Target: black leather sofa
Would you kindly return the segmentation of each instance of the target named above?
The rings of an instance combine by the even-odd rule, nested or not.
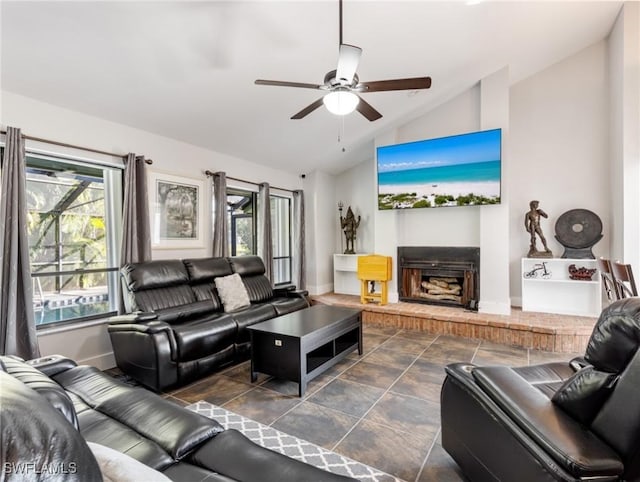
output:
[[[114,479],[104,469],[117,462],[120,474],[128,473],[126,480],[157,480],[149,467],[172,480],[183,482],[196,481],[218,482],[241,481],[344,481],[353,479],[330,473],[256,445],[238,431],[225,429],[215,421],[178,406],[145,389],[126,385],[92,367],[78,366],[70,359],[57,357],[31,362],[0,356],[0,396],[2,439],[0,450],[2,465],[1,480],[56,480],[89,482]],[[96,458],[94,444],[108,447],[126,456],[106,464],[100,457]],[[139,465],[145,463],[143,479],[131,475],[129,467]]]
[[[448,365],[441,393],[442,445],[471,481],[525,481],[640,480],[640,332],[640,298],[631,298],[613,303],[602,312],[589,340],[585,355],[569,362],[520,367],[487,366],[481,367],[463,363]]]
[[[240,256],[225,258],[210,258],[175,260],[161,260],[125,265],[121,270],[126,311],[131,314],[111,318],[108,328],[118,368],[142,384],[157,391],[189,382],[231,362],[247,359],[250,348],[250,338],[247,326],[308,307],[306,292],[291,288],[273,289],[265,274],[265,268],[260,256]],[[249,296],[250,306],[226,314],[215,286],[215,278],[239,274]]]

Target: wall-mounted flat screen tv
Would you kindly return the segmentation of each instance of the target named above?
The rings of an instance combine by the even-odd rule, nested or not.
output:
[[[414,142],[377,147],[378,206],[379,210],[455,206],[499,204],[501,192],[501,129],[496,129]]]

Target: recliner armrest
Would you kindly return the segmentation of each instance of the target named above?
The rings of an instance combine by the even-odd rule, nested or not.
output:
[[[624,469],[622,461],[617,453],[594,433],[584,427],[558,407],[544,394],[509,367],[497,366],[471,368],[471,377],[482,391],[497,404],[507,417],[517,425],[564,469],[577,478],[620,476]],[[456,365],[446,369],[448,376],[455,376]],[[462,381],[465,377],[456,377]]]
[[[287,284],[289,285],[283,285],[273,288],[273,291],[275,295],[284,296],[286,296],[287,293],[296,289],[296,286],[292,284]]]
[[[52,377],[62,372],[77,366],[76,361],[61,355],[52,355],[26,361],[27,364],[37,369],[48,377]]]
[[[275,296],[294,297],[299,298],[308,297],[308,290],[299,290],[293,285],[287,285],[287,286],[275,288],[273,290]]]
[[[158,314],[154,312],[134,312],[126,314],[119,315],[108,318],[109,323],[133,323],[143,321],[147,321],[154,320],[158,318]]]
[[[293,290],[288,292],[288,295],[294,297],[307,297],[309,294],[308,290]]]
[[[150,321],[146,321],[139,323],[127,323],[123,321],[118,323],[109,324],[107,328],[109,333],[136,332],[149,335],[153,335],[161,333],[166,333],[170,348],[172,361],[177,361],[177,352],[178,354],[177,343],[171,325],[166,322],[154,319]]]

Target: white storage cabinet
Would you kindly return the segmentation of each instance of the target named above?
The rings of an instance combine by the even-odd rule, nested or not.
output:
[[[597,317],[600,313],[602,308],[601,276],[597,270],[590,281],[570,279],[568,268],[572,263],[577,267],[596,268],[596,259],[531,258],[522,258],[521,265],[522,299],[522,311],[528,311]]]

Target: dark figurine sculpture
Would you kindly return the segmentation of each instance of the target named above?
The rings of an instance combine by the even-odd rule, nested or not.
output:
[[[354,215],[350,206],[349,206],[345,217],[340,216],[341,227],[344,231],[345,236],[346,240],[346,248],[343,254],[355,254],[355,245],[356,231],[359,226],[361,219],[360,215],[356,220]]]
[[[524,222],[525,228],[530,235],[530,247],[527,257],[534,258],[552,258],[553,254],[547,245],[546,239],[543,234],[540,224],[540,217],[548,218],[548,216],[543,210],[538,208],[539,204],[538,200],[532,200],[530,203],[530,210],[526,213]],[[544,251],[538,251],[536,244],[536,235],[539,236],[544,248]]]

